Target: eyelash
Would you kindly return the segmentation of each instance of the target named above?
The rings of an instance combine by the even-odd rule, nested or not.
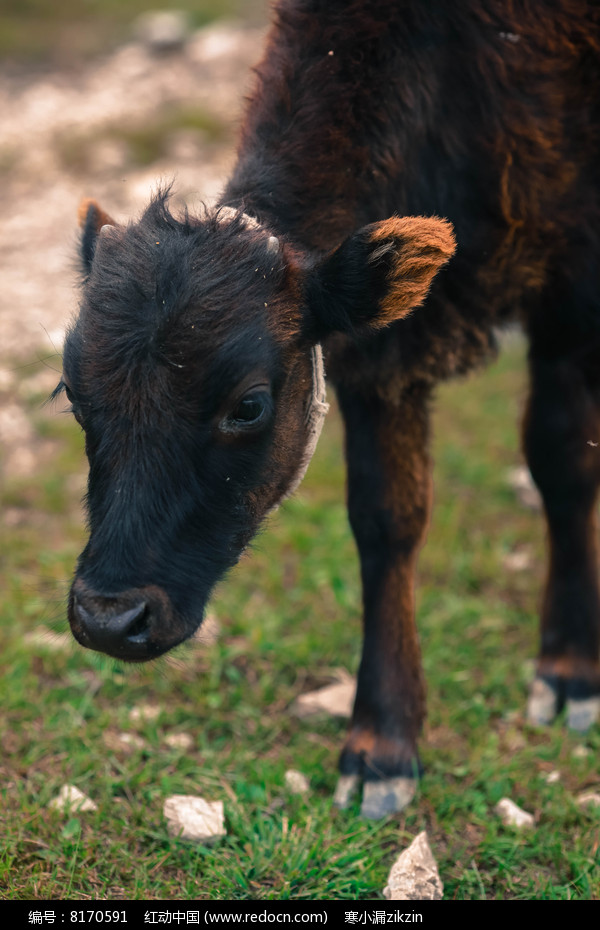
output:
[[[49,402],[55,401],[59,397],[61,393],[66,392],[66,386],[65,381],[61,380],[52,392],[49,398]]]
[[[56,400],[61,394],[65,394],[69,403],[69,406],[65,408],[63,412],[68,414],[72,414],[81,426],[81,418],[79,413],[75,408],[73,401],[73,395],[66,383],[61,378],[61,380],[52,393],[49,398],[50,402]]]

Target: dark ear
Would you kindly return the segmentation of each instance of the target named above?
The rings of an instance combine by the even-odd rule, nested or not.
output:
[[[405,316],[424,301],[435,273],[452,257],[456,246],[451,224],[445,220],[433,217],[393,217],[387,220],[363,227],[311,270],[304,286],[308,317],[306,321],[306,333],[318,340],[333,331],[352,332],[362,328],[377,330]]]
[[[103,226],[116,226],[114,220],[92,199],[85,199],[80,203],[78,211],[78,220],[81,231],[80,251],[84,272],[87,276],[90,272],[99,234]]]

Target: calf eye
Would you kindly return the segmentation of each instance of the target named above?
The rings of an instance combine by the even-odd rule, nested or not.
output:
[[[71,405],[71,412],[76,420],[80,426],[83,426],[81,418],[80,410],[75,401],[74,396],[70,388],[67,384],[63,382],[66,396]]]
[[[254,429],[265,423],[272,409],[272,402],[270,394],[266,391],[254,391],[247,394],[239,401],[234,409],[221,423],[221,429],[228,432],[250,429]]]
[[[252,423],[257,421],[263,414],[265,408],[262,397],[259,395],[244,398],[240,403],[234,412],[233,419],[240,422],[247,423]]]

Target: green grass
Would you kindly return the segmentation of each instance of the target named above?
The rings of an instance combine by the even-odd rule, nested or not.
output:
[[[139,668],[124,667],[73,645],[62,651],[26,644],[23,636],[41,626],[65,632],[64,597],[84,532],[72,476],[83,470],[81,433],[71,419],[29,403],[39,439],[54,445],[38,477],[11,483],[0,492],[11,519],[0,542],[0,891],[6,898],[319,898],[370,899],[380,897],[392,861],[418,831],[427,828],[448,898],[596,899],[600,898],[600,815],[576,808],[576,793],[597,785],[598,727],[585,740],[569,735],[560,722],[543,731],[527,727],[522,715],[537,642],[536,606],[543,574],[543,530],[540,517],[519,507],[506,484],[506,470],[518,462],[517,422],[524,395],[524,360],[521,345],[513,342],[486,373],[441,388],[436,406],[436,511],[420,564],[419,626],[429,690],[429,717],[421,749],[427,773],[409,811],[375,824],[359,820],[357,808],[337,813],[330,804],[345,725],[338,720],[298,720],[288,711],[296,695],[331,680],[333,668],[356,669],[360,644],[358,562],[345,516],[340,422],[332,410],[313,464],[299,494],[285,505],[217,593],[211,607],[223,627],[215,646],[186,645],[172,658]],[[161,811],[166,797],[177,792],[224,800],[228,836],[210,849],[169,837]],[[522,834],[503,826],[493,813],[494,804],[506,794],[536,815],[536,829]],[[57,813],[46,806],[65,782],[73,783],[99,804],[96,813]],[[301,769],[312,781],[309,799],[289,796],[283,780],[287,768]],[[533,569],[507,573],[502,558],[518,545],[532,549]],[[161,708],[156,720],[131,722],[130,710],[148,702]],[[169,747],[164,738],[180,731],[192,735],[193,747],[183,752]],[[137,734],[144,744],[119,748],[120,733]],[[562,781],[548,786],[544,776],[556,768]],[[583,759],[571,754],[583,742],[592,752]]]

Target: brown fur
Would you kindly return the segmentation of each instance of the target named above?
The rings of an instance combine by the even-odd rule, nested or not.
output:
[[[98,233],[103,225],[115,226],[115,221],[99,205],[96,200],[89,198],[85,198],[80,202],[78,210],[78,223],[81,229],[84,227],[89,216],[93,216],[94,226]]]
[[[389,282],[389,289],[376,318],[370,325],[375,329],[387,326],[423,303],[433,280],[438,271],[454,255],[456,244],[451,224],[438,218],[414,217],[393,217],[373,227],[372,240],[381,245],[373,254],[372,260],[376,261],[389,248],[397,252],[397,259],[392,266]]]

